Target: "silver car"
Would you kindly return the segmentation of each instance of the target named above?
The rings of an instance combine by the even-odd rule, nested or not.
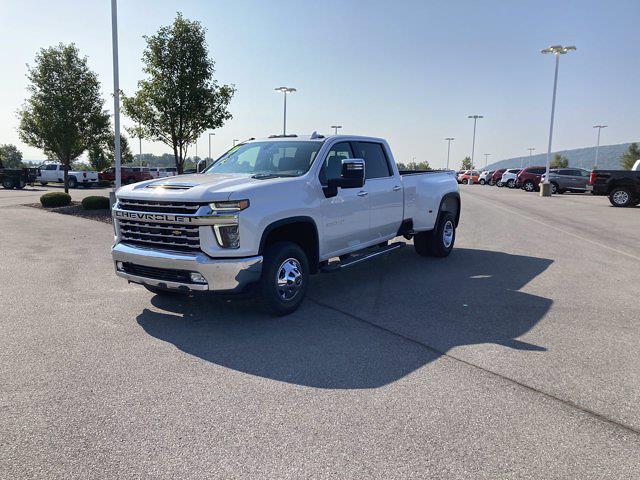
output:
[[[587,189],[587,185],[591,171],[579,168],[562,168],[550,171],[549,176],[549,180],[552,186],[552,193],[559,194],[566,192],[585,192]],[[545,175],[542,176],[542,181],[544,181]]]

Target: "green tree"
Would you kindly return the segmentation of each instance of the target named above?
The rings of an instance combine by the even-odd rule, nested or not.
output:
[[[115,164],[115,134],[111,131],[108,135],[98,141],[93,146],[89,147],[88,154],[90,165],[97,171],[101,171]],[[121,134],[121,158],[122,164],[133,163],[134,157],[130,148],[128,138]]]
[[[475,168],[473,164],[472,163],[471,158],[468,156],[464,158],[462,162],[462,170],[472,170]]]
[[[109,115],[103,108],[104,102],[100,93],[100,84],[96,74],[89,69],[86,57],[81,57],[75,44],[59,45],[39,50],[35,60],[35,66],[28,68],[28,90],[30,94],[19,114],[20,120],[19,131],[20,137],[26,144],[43,150],[48,157],[57,159],[64,167],[65,192],[68,192],[68,172],[71,162],[79,156],[105,134],[109,125]]]
[[[559,154],[555,154],[553,158],[550,163],[550,168],[567,168],[568,166],[568,159],[565,157]]]
[[[0,163],[2,163],[5,168],[20,168],[22,165],[22,161],[23,157],[21,152],[17,148],[15,145],[9,144],[0,145]]]
[[[640,159],[640,149],[637,143],[631,143],[627,151],[622,156],[620,162],[621,166],[626,170],[631,170],[636,161]]]
[[[147,43],[142,60],[147,78],[138,82],[138,91],[131,97],[123,95],[124,112],[139,125],[132,130],[134,135],[154,141],[161,141],[173,149],[176,169],[182,174],[188,146],[194,143],[205,130],[219,128],[232,117],[227,108],[235,91],[234,85],[219,85],[214,79],[214,62],[209,58],[204,29],[199,22],[185,19],[179,12],[172,26],[161,27],[156,34],[150,37],[144,37]]]

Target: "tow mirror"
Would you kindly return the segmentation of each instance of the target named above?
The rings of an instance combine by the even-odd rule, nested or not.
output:
[[[326,197],[329,198],[337,195],[337,188],[363,188],[365,181],[365,163],[363,159],[343,159],[342,161],[340,178],[332,178],[327,181],[327,186],[323,189]]]

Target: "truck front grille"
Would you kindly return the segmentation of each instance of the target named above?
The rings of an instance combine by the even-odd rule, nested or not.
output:
[[[199,230],[199,226],[188,226],[181,224],[156,224],[145,222],[141,222],[119,219],[119,224],[121,237],[123,242],[128,243],[139,244],[172,250],[193,251],[200,249]]]
[[[127,262],[123,264],[123,271],[129,274],[141,277],[174,282],[181,283],[192,283],[190,279],[190,272],[186,271],[144,266]]]
[[[204,204],[196,203],[158,201],[136,200],[122,199],[117,202],[120,209],[125,210],[141,212],[150,212],[176,214],[194,214]]]

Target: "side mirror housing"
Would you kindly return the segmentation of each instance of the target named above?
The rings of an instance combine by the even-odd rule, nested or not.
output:
[[[363,159],[343,159],[342,162],[340,178],[332,178],[327,181],[327,186],[323,188],[326,197],[329,198],[337,195],[337,188],[363,188],[365,181],[365,163]]]

